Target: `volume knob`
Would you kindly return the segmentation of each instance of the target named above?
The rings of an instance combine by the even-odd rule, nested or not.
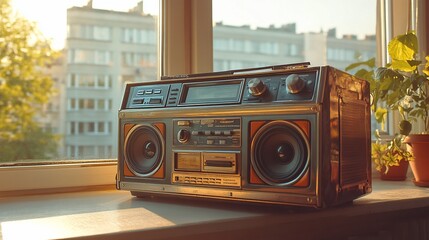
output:
[[[254,96],[259,96],[263,95],[266,91],[267,87],[266,86],[260,79],[256,78],[251,78],[253,79],[250,79],[247,85],[248,85],[248,89],[250,94]]]
[[[289,93],[296,94],[300,92],[305,88],[306,84],[307,83],[296,74],[290,74],[286,79],[286,84],[287,90]]]
[[[187,143],[190,139],[191,135],[189,131],[186,129],[180,129],[177,134],[177,139],[180,143],[184,144],[182,143]]]

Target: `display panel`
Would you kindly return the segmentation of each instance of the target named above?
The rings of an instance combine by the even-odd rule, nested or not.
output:
[[[241,93],[242,80],[236,80],[232,81],[226,81],[221,83],[217,82],[217,84],[198,83],[192,84],[184,84],[184,92],[182,100],[182,104],[189,105],[195,104],[212,103],[218,104],[227,103],[235,103],[239,102]]]

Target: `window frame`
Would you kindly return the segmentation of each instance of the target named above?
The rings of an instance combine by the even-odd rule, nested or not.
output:
[[[212,12],[212,0],[162,0],[160,5],[159,32],[159,53],[158,75],[171,75],[193,73],[210,72],[213,68],[213,61]],[[56,192],[71,188],[89,188],[104,185],[114,185],[117,166],[116,160],[87,161],[76,162],[48,163],[44,165],[18,166],[0,166],[0,182],[5,183],[0,185],[0,196],[7,195],[16,195],[24,193],[43,192]],[[392,4],[393,13],[388,16],[392,18],[392,24],[393,34],[404,33],[400,26],[406,21],[407,17],[406,11],[403,11],[401,0],[377,0],[380,2]],[[420,24],[419,29],[424,29],[428,25],[428,17],[423,14],[419,14]],[[426,43],[425,47],[427,50],[427,39],[426,34],[422,42]],[[384,16],[379,7],[377,16]],[[377,32],[381,31],[378,25]],[[427,10],[429,4],[425,6]],[[382,40],[377,42],[381,44]]]

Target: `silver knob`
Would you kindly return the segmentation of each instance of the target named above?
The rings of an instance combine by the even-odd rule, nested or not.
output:
[[[302,79],[300,78],[298,74],[290,74],[286,79],[286,84],[287,90],[289,93],[296,94],[300,92],[305,88],[306,84],[306,82]]]
[[[253,79],[250,79],[247,85],[248,85],[248,89],[250,94],[254,96],[259,96],[263,95],[266,91],[267,87],[266,86],[260,79],[256,78],[251,78]]]
[[[190,132],[186,129],[180,129],[177,134],[177,140],[181,143],[185,143],[189,141],[191,136]]]

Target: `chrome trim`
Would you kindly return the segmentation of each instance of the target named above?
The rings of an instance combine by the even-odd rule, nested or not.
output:
[[[121,182],[120,185],[122,190],[127,190],[150,195],[153,194],[159,194],[176,195],[197,197],[219,199],[264,203],[272,203],[276,204],[306,206],[320,207],[321,205],[317,196],[313,194],[287,193],[255,191],[244,189],[214,188],[202,187],[194,185],[190,186],[176,185],[169,185],[145,183],[129,182]]]
[[[172,108],[150,109],[128,109],[119,113],[119,118],[123,119],[128,118],[150,119],[151,118],[165,118],[178,117],[182,118],[193,117],[209,117],[226,116],[230,117],[253,116],[257,115],[257,111],[263,111],[264,115],[296,114],[313,113],[321,111],[321,105],[312,103],[311,104],[293,105],[288,105],[284,103],[279,103],[278,105],[274,103],[267,107],[267,104],[251,104],[231,106],[208,106],[204,107],[205,111],[202,111],[201,107]]]

